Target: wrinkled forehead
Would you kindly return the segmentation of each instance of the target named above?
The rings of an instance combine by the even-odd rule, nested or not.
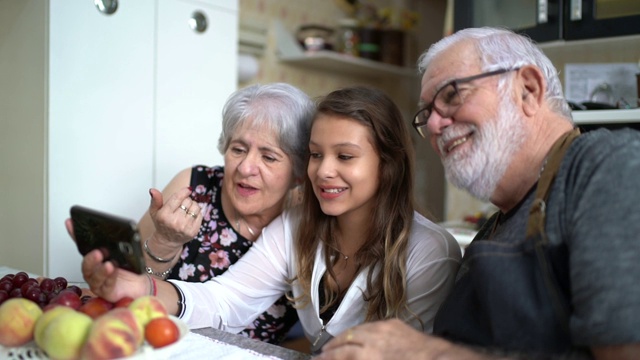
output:
[[[467,41],[463,41],[450,46],[450,47],[436,55],[432,60],[423,75],[421,82],[421,103],[425,103],[430,102],[434,94],[443,86],[452,80],[481,73],[481,62],[477,52],[471,42]]]

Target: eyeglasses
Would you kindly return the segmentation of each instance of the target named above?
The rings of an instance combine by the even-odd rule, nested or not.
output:
[[[463,78],[455,79],[447,83],[438,90],[434,96],[433,101],[422,108],[415,114],[412,125],[422,138],[426,138],[426,128],[429,118],[434,110],[443,118],[451,117],[460,107],[463,104],[466,92],[460,92],[459,85],[473,81],[481,78],[493,76],[513,71],[517,71],[519,67],[514,68],[504,68]]]

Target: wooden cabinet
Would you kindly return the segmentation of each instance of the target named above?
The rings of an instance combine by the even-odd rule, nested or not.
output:
[[[63,276],[72,281],[80,281],[80,257],[63,224],[72,204],[79,204],[138,219],[149,205],[149,187],[162,188],[179,170],[197,163],[217,164],[223,161],[216,148],[221,126],[221,111],[225,100],[236,88],[238,0],[187,1],[183,0],[121,0],[113,14],[102,13],[91,0],[9,0],[0,2],[0,75],[2,120],[0,127],[4,141],[0,163],[4,171],[1,228],[7,230],[0,249],[0,264],[50,276]]]

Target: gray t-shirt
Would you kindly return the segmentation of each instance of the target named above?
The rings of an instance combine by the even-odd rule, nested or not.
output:
[[[583,134],[575,140],[566,153],[548,198],[545,229],[556,264],[555,269],[563,298],[568,299],[568,315],[569,347],[576,349],[594,346],[640,342],[640,262],[637,258],[640,254],[640,132],[630,130],[610,131],[602,129]],[[536,311],[552,306],[543,298],[536,303],[515,290],[519,285],[540,284],[539,274],[535,273],[528,278],[513,271],[514,267],[504,267],[505,271],[490,269],[505,259],[515,265],[527,258],[517,251],[526,253],[525,236],[529,212],[535,193],[535,185],[525,199],[508,214],[504,214],[495,232],[491,234],[491,223],[484,229],[466,250],[453,292],[441,308],[434,327],[435,332],[452,339],[474,345],[487,346],[505,350],[544,352],[545,340],[539,340],[548,335],[551,344],[558,336],[552,334],[548,321],[536,317]],[[514,254],[502,250],[514,246],[518,249]]]

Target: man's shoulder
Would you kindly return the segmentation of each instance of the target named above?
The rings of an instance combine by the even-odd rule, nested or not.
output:
[[[613,130],[602,128],[584,133],[577,139],[573,143],[568,151],[566,156],[574,166],[585,164],[597,164],[603,161],[615,161],[624,162],[630,157],[636,157],[640,150],[640,131],[628,128]]]
[[[633,146],[640,147],[640,131],[629,128],[623,128],[612,130],[605,128],[600,128],[600,129],[584,132],[575,143],[575,147],[580,148],[591,148],[595,147],[599,150],[610,148],[614,148],[622,145],[627,146]]]

